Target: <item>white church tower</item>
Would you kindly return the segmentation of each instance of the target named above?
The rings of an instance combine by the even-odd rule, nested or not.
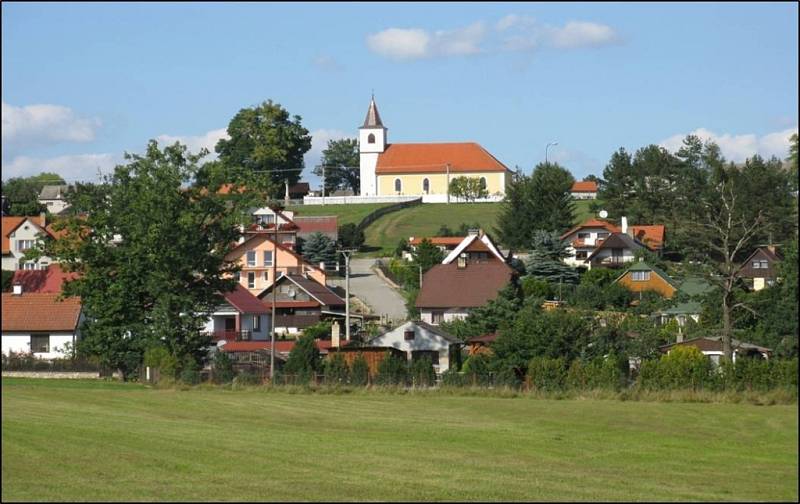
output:
[[[386,145],[387,135],[387,130],[382,123],[373,95],[369,107],[364,123],[359,130],[360,166],[360,195],[365,196],[372,196],[377,195],[377,184],[376,167],[379,155],[384,152]]]

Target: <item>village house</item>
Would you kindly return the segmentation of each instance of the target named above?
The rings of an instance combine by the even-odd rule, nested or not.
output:
[[[570,190],[570,193],[573,199],[583,200],[586,199],[596,199],[598,188],[597,182],[584,180],[574,182]]]
[[[636,225],[628,226],[627,217],[622,217],[619,227],[605,220],[591,218],[561,235],[560,239],[568,243],[567,251],[568,255],[564,260],[565,263],[574,267],[592,267],[593,263],[597,265],[612,265],[619,266],[632,260],[635,251],[645,247],[650,250],[659,253],[665,245],[665,227],[661,225]],[[603,243],[615,234],[628,236],[616,238],[611,244],[601,247]],[[604,251],[597,252],[602,247]]]
[[[78,278],[78,273],[70,272],[72,273],[65,272],[57,262],[44,269],[36,270],[16,270],[12,278],[12,285],[17,284],[22,286],[23,292],[30,293],[61,293],[64,282]]]
[[[413,237],[409,237],[409,245],[410,251],[403,251],[402,257],[406,260],[409,261],[413,260],[413,254],[422,241],[427,239],[435,246],[441,250],[446,256],[459,245],[463,242],[465,237]]]
[[[403,352],[409,362],[428,357],[432,362],[435,373],[442,373],[448,370],[453,363],[459,359],[461,342],[455,337],[440,328],[423,321],[408,321],[393,329],[366,342],[367,347],[383,347],[394,348]]]
[[[276,314],[275,325],[276,334],[295,334],[300,333],[306,328],[319,322],[324,319],[334,318],[343,320],[345,316],[345,301],[326,286],[316,281],[309,276],[294,274],[281,275],[275,284],[268,287],[258,294],[258,299],[271,310],[273,296],[272,292],[275,287]]]
[[[69,188],[67,185],[44,185],[38,197],[38,202],[46,206],[48,212],[52,214],[58,214],[70,206],[66,201],[65,196]]]
[[[80,340],[80,325],[83,320],[80,298],[72,297],[61,300],[59,293],[35,293],[25,292],[21,284],[15,284],[11,293],[2,293],[2,353],[7,356],[11,353],[32,353],[35,358],[52,359],[68,356],[67,347],[75,348],[75,344]]]
[[[297,227],[296,235],[298,239],[305,240],[313,234],[318,232],[326,236],[336,243],[338,240],[338,217],[334,215],[332,216],[302,216],[294,215],[293,220]]]
[[[46,269],[52,262],[51,258],[44,256],[35,261],[24,261],[24,256],[27,250],[33,247],[44,237],[48,236],[53,238],[57,235],[47,223],[46,213],[43,213],[39,216],[2,216],[2,269],[11,271],[21,269],[29,270]]]
[[[408,195],[421,196],[425,202],[444,202],[449,200],[449,184],[452,179],[460,175],[479,179],[482,186],[494,200],[502,199],[511,180],[512,172],[479,144],[472,142],[448,143],[388,143],[387,129],[383,124],[373,96],[363,124],[359,130],[360,170],[360,196]]]
[[[764,247],[758,247],[748,258],[743,261],[743,266],[739,274],[740,277],[747,279],[748,283],[753,290],[757,291],[773,285],[778,278],[778,265],[783,259],[782,255],[778,249],[773,245],[769,245]]]
[[[237,284],[234,290],[223,294],[224,301],[213,311],[203,331],[212,336],[213,341],[237,341],[268,340],[271,328],[270,309],[244,287]]]

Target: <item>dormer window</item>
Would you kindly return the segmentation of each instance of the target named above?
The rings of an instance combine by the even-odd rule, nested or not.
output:
[[[371,133],[370,133],[367,140],[369,144],[374,144],[375,142],[375,135]]]

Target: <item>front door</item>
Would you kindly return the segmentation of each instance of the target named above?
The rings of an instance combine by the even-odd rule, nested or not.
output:
[[[225,318],[225,331],[227,332],[231,332],[235,331],[236,327],[235,326],[235,318],[233,317],[229,317]]]

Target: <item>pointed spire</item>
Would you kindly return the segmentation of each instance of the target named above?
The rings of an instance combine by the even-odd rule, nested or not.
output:
[[[362,128],[376,128],[378,127],[383,128],[384,126],[382,123],[374,98],[374,93],[373,93],[367,114]]]

